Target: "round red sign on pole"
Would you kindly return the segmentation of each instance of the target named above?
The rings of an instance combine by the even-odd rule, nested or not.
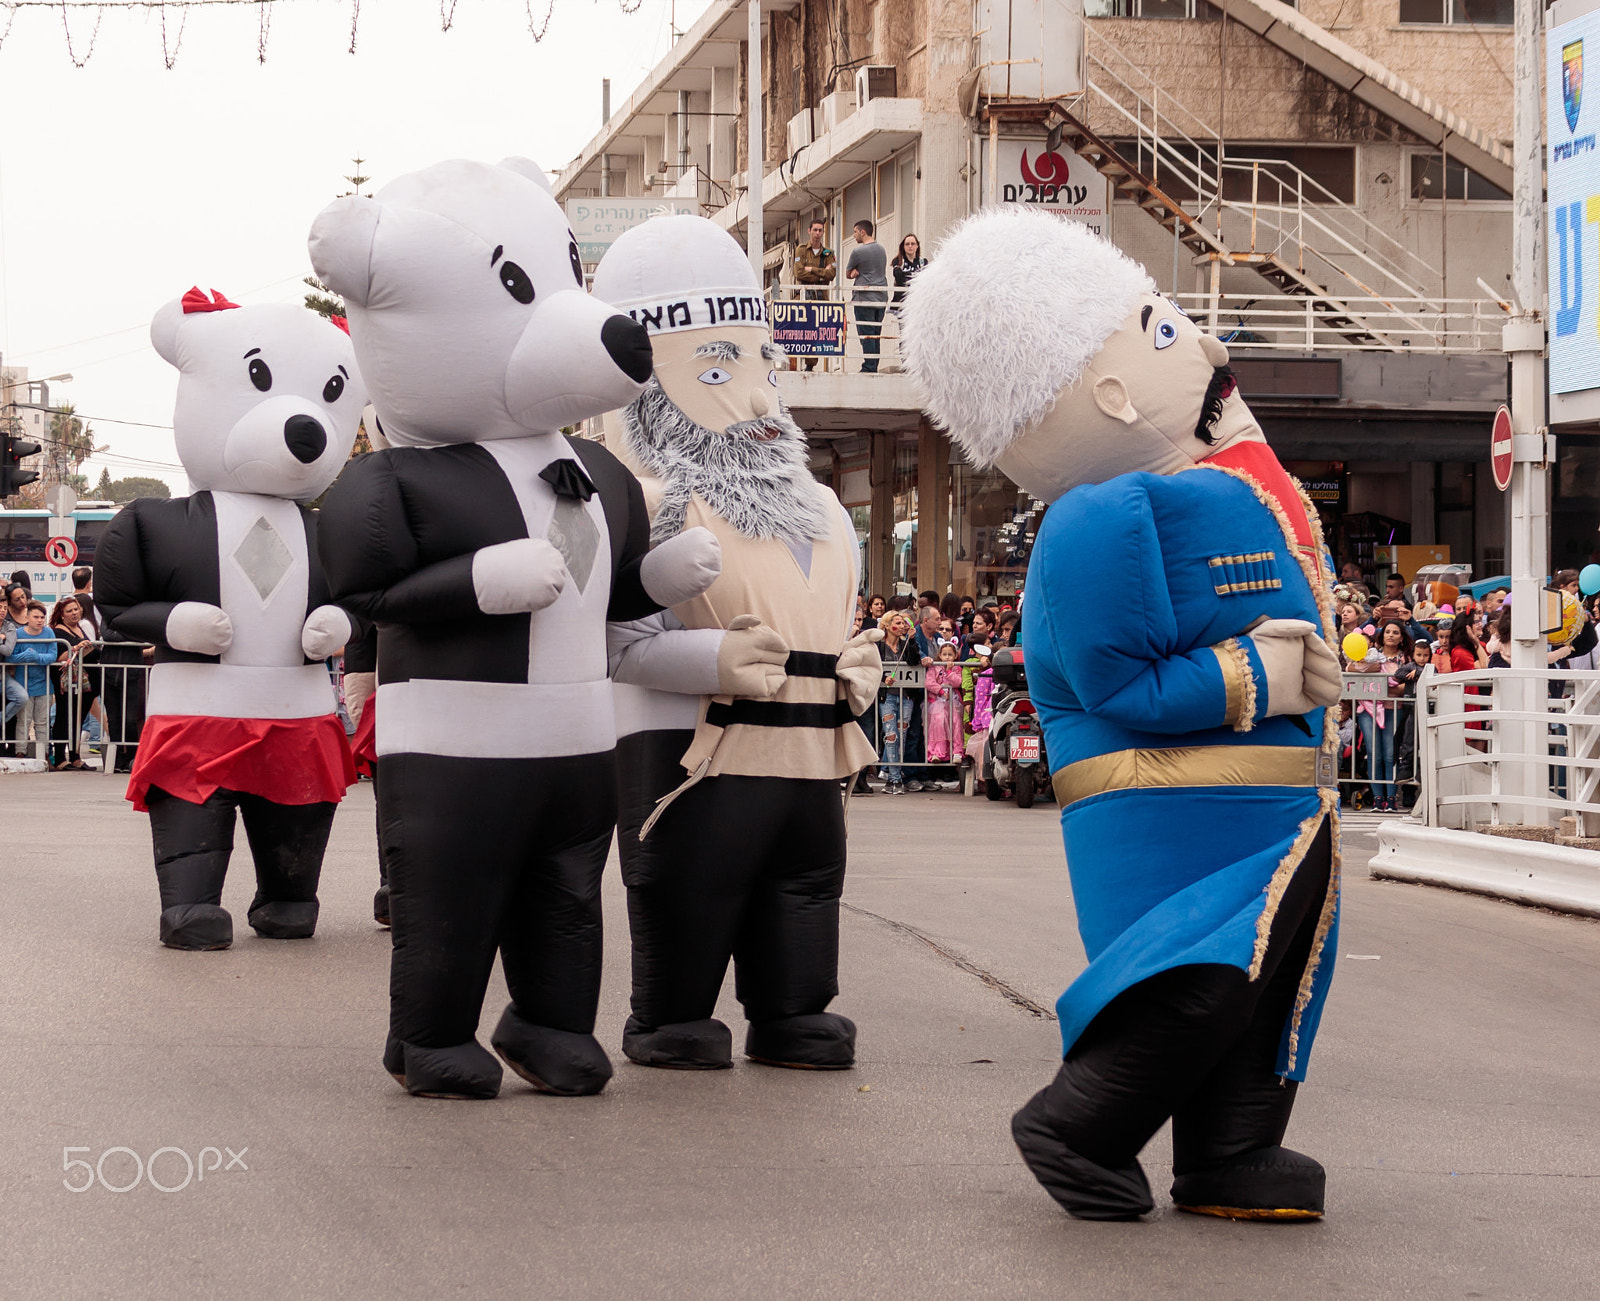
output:
[[[58,536],[48,540],[45,549],[45,558],[54,566],[64,568],[74,564],[78,556],[78,548],[72,537]]]
[[[1491,438],[1491,459],[1493,474],[1497,487],[1502,491],[1508,490],[1511,482],[1513,461],[1512,454],[1512,424],[1509,409],[1502,404],[1494,416]]]

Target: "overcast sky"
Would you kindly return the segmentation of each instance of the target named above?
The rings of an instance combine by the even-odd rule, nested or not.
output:
[[[624,15],[617,0],[557,0],[543,43],[530,36],[523,0],[458,0],[451,32],[441,32],[441,14],[454,0],[369,0],[361,8],[355,55],[349,54],[352,0],[276,0],[264,65],[257,62],[258,20],[254,5],[192,10],[171,72],[164,65],[160,18],[154,14],[106,12],[86,67],[73,67],[60,10],[22,10],[0,49],[0,98],[7,127],[0,146],[0,355],[39,378],[69,371],[72,384],[51,386],[51,400],[74,402],[112,452],[86,467],[91,485],[105,464],[114,477],[149,472],[186,491],[169,430],[121,422],[169,425],[177,374],[149,348],[147,325],[156,308],[196,283],[243,303],[300,300],[309,223],[325,203],[344,190],[357,152],[374,184],[451,156],[493,161],[519,153],[558,169],[579,152],[601,123],[601,78],[612,78],[613,103],[620,104],[669,46],[670,0],[643,0],[636,14]],[[73,52],[82,59],[95,26],[93,10],[71,15]],[[678,28],[689,26],[708,0],[675,0]],[[168,7],[167,47],[176,47],[181,13]],[[537,17],[547,0],[530,0]]]

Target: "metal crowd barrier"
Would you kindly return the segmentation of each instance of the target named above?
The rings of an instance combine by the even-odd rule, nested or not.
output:
[[[83,673],[70,673],[62,690],[60,665],[41,666],[15,665],[0,660],[0,756],[51,758],[60,746],[65,753],[91,754],[98,748],[101,772],[115,773],[120,759],[137,747],[145,719],[145,707],[153,647],[142,642],[93,640],[79,643]],[[23,738],[19,735],[20,711],[16,684],[26,682],[26,668],[41,667],[49,674],[48,690],[52,705],[48,739]],[[348,732],[354,731],[344,704],[342,656],[329,669],[338,710]],[[56,637],[53,642],[62,649],[75,644]],[[92,720],[91,739],[85,743],[85,727]],[[65,710],[62,726],[56,724]]]
[[[884,664],[884,681],[870,719],[862,718],[877,755],[878,776],[883,777],[885,768],[902,769],[912,781],[938,780],[959,781],[958,772],[967,757],[966,747],[972,736],[959,693],[954,706],[961,714],[961,726],[950,747],[951,753],[949,758],[928,758],[929,723],[926,694],[926,671],[925,666],[892,662]],[[889,732],[885,705],[892,703],[896,730],[893,737]],[[932,770],[957,770],[936,779]],[[889,758],[890,748],[897,748],[902,758]]]
[[[1378,799],[1377,787],[1392,786],[1396,803],[1413,804],[1420,789],[1416,698],[1392,692],[1387,673],[1360,674],[1344,673],[1340,705],[1349,704],[1351,726],[1348,758],[1341,743],[1338,778],[1342,801],[1353,803],[1359,790],[1373,786],[1373,800]],[[1378,732],[1387,733],[1388,765],[1379,767],[1374,750]],[[1381,728],[1377,720],[1377,706],[1383,706],[1384,718]],[[1409,766],[1402,763],[1402,756],[1410,756]]]

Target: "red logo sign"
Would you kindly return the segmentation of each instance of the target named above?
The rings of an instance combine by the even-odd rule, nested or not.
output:
[[[62,536],[49,538],[45,548],[45,558],[54,566],[64,568],[74,564],[78,556],[78,548],[73,538]]]
[[[1020,166],[1020,170],[1024,180],[1033,185],[1061,185],[1069,181],[1070,167],[1068,159],[1056,151],[1047,151],[1039,154],[1030,167],[1027,150],[1023,150]]]
[[[1502,404],[1495,414],[1491,437],[1491,459],[1493,474],[1497,487],[1502,491],[1508,490],[1511,482],[1513,460],[1512,455],[1512,424],[1509,409]]]

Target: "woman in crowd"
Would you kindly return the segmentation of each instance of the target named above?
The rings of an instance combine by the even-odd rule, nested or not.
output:
[[[900,763],[904,762],[905,735],[910,719],[916,708],[909,691],[902,691],[892,674],[886,672],[878,703],[880,743],[881,774],[885,782],[885,794],[900,794],[906,791],[905,775]],[[894,611],[886,615],[881,624],[885,636],[879,647],[882,660],[886,668],[892,665],[916,666],[921,663],[916,640],[910,634],[910,623],[902,612]]]
[[[899,309],[904,300],[905,292],[911,281],[927,264],[927,259],[920,254],[920,242],[915,234],[907,234],[900,242],[897,253],[891,264],[894,286],[891,305],[895,315],[899,316]]]
[[[84,665],[94,654],[92,636],[83,623],[82,605],[76,598],[69,596],[56,601],[48,622],[57,640],[59,655],[54,673],[56,700],[51,726],[52,771],[83,770],[87,768],[78,752],[78,735],[96,700],[94,685]]]
[[[1386,699],[1360,701],[1355,715],[1365,745],[1376,810],[1382,812],[1395,811],[1397,807],[1394,777],[1397,721],[1393,704]],[[1386,620],[1363,661],[1349,664],[1350,672],[1383,675],[1391,692],[1393,678],[1412,658],[1412,639],[1404,624],[1398,619]]]

